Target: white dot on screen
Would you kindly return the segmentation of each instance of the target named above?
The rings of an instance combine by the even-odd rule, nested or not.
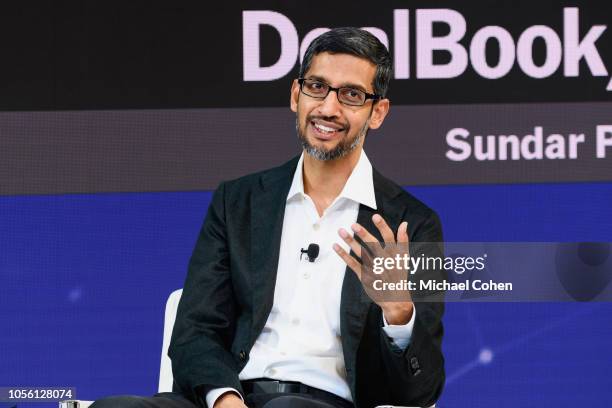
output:
[[[480,351],[479,358],[478,358],[480,363],[485,365],[490,363],[491,362],[493,358],[493,354],[492,350],[488,348],[485,348]]]

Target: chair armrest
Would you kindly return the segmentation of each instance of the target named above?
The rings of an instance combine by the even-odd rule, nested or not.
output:
[[[87,408],[94,403],[94,401],[78,400],[67,400],[63,401],[59,401],[59,408]]]

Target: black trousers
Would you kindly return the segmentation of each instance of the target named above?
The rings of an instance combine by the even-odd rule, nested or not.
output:
[[[352,408],[353,404],[339,397],[335,398],[316,397],[310,394],[282,393],[250,393],[245,398],[245,404],[250,408]],[[169,392],[156,394],[152,397],[126,396],[116,396],[108,397],[95,401],[91,408],[198,408],[196,404],[189,400],[180,393],[172,393]]]

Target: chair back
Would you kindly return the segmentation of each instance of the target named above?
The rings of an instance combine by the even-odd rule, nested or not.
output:
[[[165,312],[163,336],[163,340],[160,369],[158,392],[171,392],[173,384],[173,377],[171,361],[168,355],[168,350],[176,316],[179,302],[182,294],[183,289],[178,289],[171,293],[166,303]]]

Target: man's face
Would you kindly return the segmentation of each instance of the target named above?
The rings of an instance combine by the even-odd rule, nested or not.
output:
[[[390,102],[386,99],[380,100],[372,107],[373,101],[368,99],[363,106],[349,106],[339,103],[336,92],[330,91],[325,99],[317,99],[301,93],[297,80],[294,80],[291,91],[291,110],[296,112],[296,130],[306,152],[319,160],[333,160],[344,156],[351,152],[362,148],[365,135],[369,128],[376,129],[381,125],[388,110]],[[325,52],[314,56],[309,69],[303,77],[324,82],[332,87],[349,87],[359,89],[368,93],[374,93],[372,85],[377,67],[367,60],[346,54],[332,54]]]

